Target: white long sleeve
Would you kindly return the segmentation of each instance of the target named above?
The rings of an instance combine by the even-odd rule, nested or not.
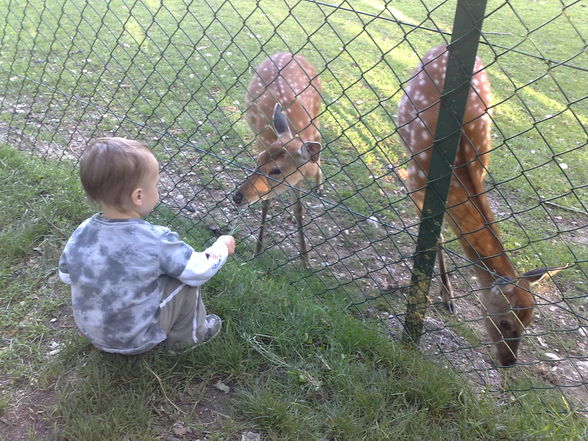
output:
[[[225,243],[217,240],[211,247],[202,252],[194,251],[190,257],[184,269],[178,278],[182,282],[190,286],[200,286],[213,277],[224,264],[228,257],[228,249]]]

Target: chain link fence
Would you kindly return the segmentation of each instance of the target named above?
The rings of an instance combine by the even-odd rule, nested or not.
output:
[[[311,183],[303,188],[304,232],[309,249],[310,271],[301,266],[296,227],[288,195],[271,200],[264,247],[258,258],[271,274],[278,274],[303,289],[312,289],[318,298],[335,290],[356,313],[375,319],[395,338],[401,335],[420,219],[405,183],[410,157],[400,142],[396,124],[397,105],[414,70],[427,49],[450,40],[456,1],[173,0],[163,1],[0,0],[0,141],[48,159],[75,164],[90,138],[107,135],[143,139],[153,148],[162,164],[162,209],[170,209],[193,226],[222,234],[236,232],[243,263],[250,262],[260,224],[260,206],[252,205],[240,213],[231,200],[236,188],[253,172],[258,151],[254,136],[243,119],[245,91],[257,65],[271,54],[286,51],[305,56],[317,69],[323,86],[321,115],[323,193],[317,195]],[[491,160],[485,187],[507,252],[519,270],[568,264],[567,268],[535,289],[536,313],[522,344],[519,365],[507,371],[495,369],[493,346],[485,334],[475,273],[454,236],[448,232],[443,247],[449,257],[449,276],[456,294],[457,315],[450,315],[440,306],[439,284],[435,273],[420,348],[461,373],[482,390],[521,392],[533,390],[559,393],[572,407],[588,412],[588,229],[587,114],[588,74],[586,39],[588,5],[582,1],[492,0],[487,4],[478,54],[485,62],[494,92]]]

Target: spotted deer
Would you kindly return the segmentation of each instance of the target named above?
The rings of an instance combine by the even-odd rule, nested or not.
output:
[[[532,321],[534,302],[529,285],[537,282],[548,273],[552,274],[562,268],[543,268],[519,274],[505,252],[483,183],[487,170],[491,148],[491,108],[492,94],[488,75],[481,60],[476,57],[463,123],[462,132],[456,158],[447,201],[446,219],[456,235],[468,259],[472,260],[480,285],[480,300],[485,317],[485,328],[496,348],[498,360],[502,366],[515,365],[520,340],[525,328]],[[442,45],[432,49],[425,55],[405,88],[405,92],[399,103],[397,120],[400,137],[411,155],[408,167],[407,184],[418,211],[422,210],[440,106],[440,94],[443,87],[448,55],[446,46]],[[438,247],[438,260],[442,283],[441,293],[448,308],[453,312],[454,308],[451,286],[447,275],[442,249]]]
[[[317,191],[321,190],[323,178],[320,165],[320,152],[321,148],[318,116],[321,105],[321,86],[316,70],[303,56],[286,53],[277,53],[264,60],[257,69],[247,89],[245,119],[256,137],[256,143],[259,150],[255,172],[239,187],[233,196],[234,203],[239,206],[262,201],[262,215],[255,255],[260,254],[263,244],[264,226],[271,199],[289,190],[292,195],[294,203],[294,215],[298,228],[300,252],[305,266],[309,269],[310,265],[303,229],[303,207],[300,197],[299,184],[314,181]]]

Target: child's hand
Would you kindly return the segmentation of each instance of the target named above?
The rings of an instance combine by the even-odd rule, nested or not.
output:
[[[222,242],[226,245],[228,249],[229,255],[233,254],[235,251],[235,240],[233,236],[229,235],[223,235],[218,238],[217,241],[221,241]]]

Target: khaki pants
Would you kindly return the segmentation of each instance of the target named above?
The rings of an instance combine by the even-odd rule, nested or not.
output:
[[[178,280],[170,278],[165,288],[160,309],[159,325],[167,335],[167,339],[164,344],[171,347],[183,345],[194,345],[204,340],[207,334],[206,319],[206,309],[204,305],[199,287],[193,287],[183,284]]]

